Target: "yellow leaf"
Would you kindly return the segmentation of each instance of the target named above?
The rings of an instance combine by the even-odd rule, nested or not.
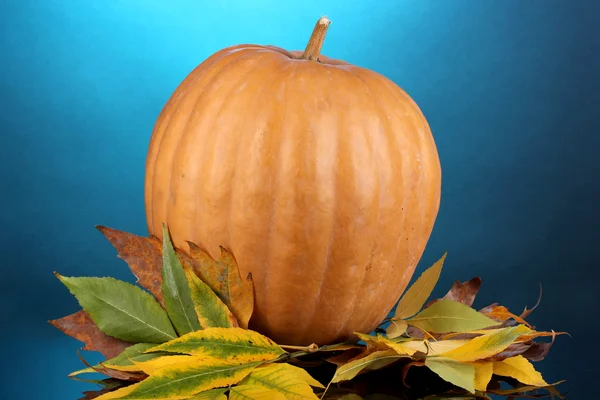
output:
[[[469,342],[466,340],[451,340],[429,341],[430,340],[418,341],[415,340],[402,343],[404,347],[415,349],[417,351],[430,355],[438,355],[448,351],[452,350],[461,346]]]
[[[395,338],[400,336],[404,334],[407,330],[408,326],[407,322],[403,319],[398,319],[394,318],[390,321],[390,325],[386,328],[386,335],[390,338]]]
[[[229,386],[238,383],[258,366],[260,362],[243,363],[243,362],[212,359],[191,356],[186,360],[166,365],[151,372],[149,377],[141,382],[129,393],[118,399],[136,399],[140,400],[153,399],[167,399],[171,400],[186,399],[201,392],[216,388]]]
[[[270,339],[254,331],[238,328],[208,328],[203,330],[189,333],[181,337],[155,347],[147,351],[160,351],[209,357],[225,360],[248,361],[269,361],[275,359],[286,352]]]
[[[324,389],[323,385],[310,376],[304,369],[289,364],[281,363],[270,364],[257,368],[248,375],[241,383],[255,386],[262,386],[276,391],[284,396],[284,398],[292,400],[313,399],[319,399],[312,390],[311,385]]]
[[[273,389],[258,385],[246,384],[234,386],[230,389],[229,400],[287,400],[287,398],[281,393]]]
[[[388,348],[393,350],[402,355],[413,356],[417,351],[417,349],[409,347],[404,346],[404,343],[400,343],[394,342],[380,335],[374,336],[359,333],[355,333],[358,337],[366,343],[378,348],[382,349]]]
[[[139,362],[133,361],[137,369],[138,370],[150,375],[156,371],[165,367],[173,365],[179,363],[186,363],[192,359],[192,356],[186,355],[169,355],[145,361]],[[194,359],[204,359],[201,357],[194,357]]]
[[[493,362],[477,362],[473,362],[472,364],[475,368],[475,383],[474,385],[475,389],[480,391],[485,392],[493,374]]]
[[[475,393],[475,368],[473,365],[459,362],[448,358],[438,357],[427,357],[425,360],[425,365],[444,380],[468,391],[471,393]]]
[[[477,329],[481,329],[497,325],[498,323],[481,313],[461,303],[449,300],[439,300],[413,317],[407,320],[408,324],[428,332],[438,333],[459,332],[468,332]]]
[[[541,387],[549,385],[544,380],[540,372],[536,371],[532,364],[525,358],[521,355],[520,355],[502,360],[504,361],[493,362],[493,373],[502,376],[511,377],[526,385]]]
[[[223,327],[225,328],[237,326],[237,321],[229,309],[207,284],[202,281],[189,267],[184,269],[187,278],[191,297],[197,317],[202,328],[217,327]]]
[[[446,252],[436,263],[421,274],[421,275],[405,293],[400,300],[396,308],[394,319],[403,319],[414,315],[419,312],[429,297],[439,278],[443,264],[447,254]]]
[[[129,394],[134,390],[135,390],[139,383],[135,384],[134,384],[106,393],[105,393],[95,398],[95,400],[107,400],[120,399]]]
[[[452,350],[441,353],[442,356],[463,362],[474,361],[490,357],[503,351],[521,335],[530,331],[530,329],[523,325],[519,325],[514,327],[505,328],[495,332],[473,338],[463,345]]]
[[[189,400],[227,400],[227,396],[223,393],[227,390],[225,389],[211,389],[213,390],[208,390],[200,393],[188,399]]]
[[[374,370],[385,367],[403,358],[407,358],[407,356],[399,354],[392,350],[386,350],[382,351],[377,351],[370,354],[365,357],[351,361],[341,366],[337,369],[331,382],[334,383],[342,381],[350,380],[357,376],[360,372]]]

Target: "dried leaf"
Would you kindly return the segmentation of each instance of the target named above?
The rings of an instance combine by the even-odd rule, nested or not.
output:
[[[78,351],[77,353],[80,359],[88,368],[97,372],[103,374],[112,378],[124,381],[140,381],[146,378],[146,374],[141,372],[134,372],[113,370],[105,367],[101,365],[98,367],[94,367],[89,364]]]
[[[539,373],[527,359],[520,355],[502,361],[498,361],[493,363],[494,374],[513,378],[526,385],[536,386],[540,387],[548,385],[542,377],[541,373]]]
[[[483,311],[481,313],[489,317],[498,321],[504,322],[510,319],[514,319],[515,321],[525,325],[531,328],[531,325],[524,320],[518,316],[510,312],[506,307],[497,305]]]
[[[472,364],[475,368],[475,372],[474,389],[480,391],[485,392],[490,381],[491,381],[493,374],[493,362],[474,362],[470,364]]]
[[[421,275],[405,293],[401,298],[397,306],[393,320],[405,319],[414,315],[419,312],[427,300],[436,284],[439,278],[447,253],[445,253],[436,263],[421,274]]]
[[[122,259],[126,262],[137,279],[137,283],[151,292],[163,307],[164,303],[162,292],[162,243],[158,238],[153,236],[148,238],[102,226],[95,227],[108,239],[118,252],[118,257]]]
[[[394,342],[380,335],[375,336],[362,334],[360,333],[355,333],[358,337],[366,343],[378,349],[389,349],[393,350],[400,355],[410,356],[414,355],[418,351],[416,349],[409,347],[403,345],[403,343]]]
[[[403,319],[391,319],[390,323],[386,329],[386,335],[390,338],[394,338],[399,337],[405,333],[408,327],[408,326],[407,322]]]
[[[470,307],[473,305],[476,296],[478,292],[482,282],[479,277],[475,277],[468,281],[460,283],[457,279],[450,290],[442,299],[450,300],[462,303]]]
[[[192,300],[187,278],[182,265],[172,245],[168,230],[165,224],[163,224],[163,251],[162,286],[161,284],[166,311],[176,331],[179,336],[201,329],[194,307]]]
[[[551,342],[544,342],[540,343],[538,342],[532,343],[532,345],[525,351],[521,354],[528,360],[536,362],[541,361],[545,358],[553,344],[555,339],[556,335],[553,335]]]
[[[425,365],[444,380],[466,390],[471,393],[475,393],[475,367],[471,364],[462,363],[448,358],[440,357],[427,357],[425,360]]]
[[[119,398],[124,399],[185,399],[203,391],[235,384],[245,378],[261,362],[245,363],[213,359],[202,357],[188,356],[189,360],[175,363],[155,370],[148,378],[137,384],[131,392]]]
[[[486,359],[492,361],[501,361],[505,359],[510,358],[523,353],[531,347],[532,343],[530,342],[521,342],[517,343],[514,343],[509,346],[503,351]]]
[[[526,306],[520,317],[520,318],[524,319],[526,318],[540,305],[542,297],[543,292],[542,290],[542,286],[540,283],[540,291],[539,296],[537,302],[534,306],[533,308],[529,309]]]
[[[232,313],[222,300],[213,292],[209,286],[205,283],[189,268],[185,268],[185,272],[187,277],[195,312],[202,328],[219,327],[238,327],[237,321]]]
[[[379,369],[387,366],[401,359],[405,359],[408,357],[399,354],[392,350],[385,350],[383,351],[377,351],[370,354],[365,357],[349,362],[337,369],[334,376],[331,381],[331,383],[336,383],[342,381],[350,380],[357,376],[361,372]]]
[[[128,347],[121,353],[115,357],[109,359],[92,367],[73,372],[68,377],[73,377],[85,373],[91,373],[95,372],[100,368],[104,368],[115,369],[121,371],[143,371],[134,365],[134,361],[139,362],[145,361],[165,355],[170,353],[143,353],[157,344],[150,343],[139,343]]]
[[[190,249],[189,255],[185,253],[179,254],[183,265],[188,268],[194,271],[199,278],[210,287],[212,291],[218,295],[224,303],[229,304],[228,275],[228,266],[215,260],[203,249],[191,242],[187,242]]]
[[[82,310],[68,316],[58,319],[49,321],[50,324],[64,333],[86,344],[84,350],[98,351],[106,357],[111,358],[116,356],[133,343],[117,339],[107,335],[100,330],[86,311]]]
[[[111,400],[125,398],[127,397],[125,397],[136,389],[140,383],[137,383],[130,385],[116,390],[105,393],[100,396],[95,399],[97,400]]]
[[[237,262],[231,253],[225,249],[221,247],[221,258],[220,262],[226,265],[228,272],[227,276],[229,295],[229,302],[226,303],[235,316],[241,328],[248,328],[248,324],[254,309],[254,292],[252,278],[250,273],[245,280],[241,278]]]
[[[523,325],[506,328],[492,333],[480,336],[470,340],[465,344],[452,350],[440,354],[445,357],[464,362],[474,361],[488,358],[499,353],[508,347],[521,335],[530,332],[530,329]]]
[[[152,295],[133,285],[113,278],[67,277],[55,274],[77,299],[82,308],[87,312],[100,330],[110,336],[131,342],[161,343],[176,338],[177,336],[165,311],[159,304]]]
[[[284,363],[276,363],[259,367],[253,370],[240,384],[259,386],[272,389],[283,395],[287,399],[293,400],[314,399],[318,399],[311,386],[322,388],[325,387],[313,378],[303,369]]]
[[[251,361],[267,361],[275,359],[286,352],[270,339],[256,332],[239,328],[207,328],[207,329],[190,333],[171,341],[155,347],[148,351],[162,351],[200,356],[217,358],[224,360]]]
[[[286,396],[277,390],[268,388],[264,386],[247,384],[233,386],[230,390],[229,400],[250,400],[248,399],[257,400],[287,400]]]
[[[407,320],[408,324],[428,332],[440,333],[453,332],[467,332],[478,329],[481,329],[497,325],[497,322],[463,304],[448,300],[440,300],[428,308],[425,309],[413,317]]]

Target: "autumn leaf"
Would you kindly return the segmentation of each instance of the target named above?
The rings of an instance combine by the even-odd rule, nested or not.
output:
[[[477,329],[481,329],[497,325],[497,322],[467,306],[463,304],[449,300],[440,300],[413,317],[407,320],[408,324],[428,332],[440,333],[453,332],[468,332]]]
[[[405,293],[401,298],[397,306],[393,320],[404,319],[412,316],[419,312],[429,297],[439,278],[447,253],[445,253],[436,263],[421,274],[421,275]]]
[[[185,272],[187,277],[194,309],[202,328],[221,327],[237,327],[237,321],[229,309],[217,295],[213,292],[209,286],[205,283],[189,268],[185,268]]]
[[[482,314],[486,315],[491,318],[501,322],[504,322],[510,319],[512,319],[519,323],[523,324],[531,328],[530,324],[520,317],[510,312],[505,306],[495,305],[488,309],[481,311]]]
[[[229,400],[287,400],[286,396],[277,390],[268,388],[264,386],[258,385],[246,384],[233,386],[230,390],[229,395]]]
[[[228,266],[215,260],[204,250],[197,245],[191,242],[187,242],[190,249],[189,254],[185,253],[180,254],[180,258],[185,268],[194,271],[199,278],[210,287],[213,292],[218,295],[225,304],[229,304],[228,273]]]
[[[140,362],[159,357],[170,353],[143,353],[146,351],[155,346],[157,344],[149,343],[140,343],[127,347],[124,351],[118,355],[92,367],[87,368],[73,372],[68,376],[71,377],[86,373],[92,373],[97,371],[97,369],[103,368],[116,369],[120,371],[140,371],[142,370],[135,366],[134,361]]]
[[[331,383],[337,383],[337,382],[350,380],[357,376],[360,373],[364,371],[371,371],[385,367],[399,360],[408,357],[405,355],[400,355],[396,352],[392,350],[384,350],[382,351],[376,351],[362,358],[351,361],[340,367],[338,367],[333,378],[332,378]]]
[[[521,355],[520,355],[500,361],[494,362],[493,367],[494,374],[513,378],[526,385],[539,386],[537,387],[548,386],[542,377],[541,373],[538,372],[528,360]]]
[[[413,348],[404,346],[402,342],[394,342],[385,337],[379,335],[375,336],[358,333],[355,333],[360,339],[369,345],[379,349],[390,349],[396,351],[400,355],[413,356],[418,350]]]
[[[533,342],[516,342],[518,343],[513,343],[506,348],[502,351],[486,359],[492,361],[501,361],[505,359],[510,358],[522,354],[528,350],[532,346]]]
[[[131,272],[137,277],[137,283],[151,292],[162,306],[164,306],[164,302],[162,294],[162,243],[157,237],[153,236],[148,238],[117,230],[103,226],[95,226],[109,241],[114,246],[118,253],[118,257],[124,260],[129,265]]]
[[[84,350],[98,351],[108,358],[114,357],[121,353],[124,349],[133,344],[107,335],[99,329],[90,316],[86,311],[81,310],[73,314],[59,319],[49,321],[50,324],[64,333],[86,344]]]
[[[220,262],[226,265],[228,272],[227,277],[229,296],[228,306],[235,316],[241,328],[248,328],[248,324],[254,309],[254,291],[252,279],[250,273],[244,280],[240,275],[239,269],[236,260],[230,252],[221,247],[221,258]]]
[[[270,339],[256,332],[239,328],[208,328],[203,330],[190,333],[171,341],[155,347],[148,351],[162,351],[200,356],[217,358],[224,360],[251,361],[267,361],[275,359],[286,352]]]
[[[83,357],[78,351],[77,353],[82,362],[88,367],[88,369],[105,375],[110,377],[116,379],[124,381],[139,381],[143,380],[146,376],[145,374],[139,371],[129,372],[131,371],[122,371],[110,369],[105,367],[101,365],[96,367],[91,366]]]
[[[193,304],[186,274],[172,244],[167,227],[163,223],[163,247],[162,290],[166,311],[176,331],[179,336],[191,332],[201,329]]]
[[[408,327],[408,326],[407,322],[403,319],[391,319],[390,323],[386,329],[386,335],[390,338],[394,338],[399,337],[405,333]]]
[[[464,345],[469,342],[466,340],[442,340],[438,341],[434,340],[413,340],[406,342],[402,343],[403,347],[407,348],[411,348],[428,355],[439,355],[444,353],[455,349]]]
[[[470,364],[459,362],[449,358],[439,357],[427,357],[425,360],[425,365],[444,380],[468,391],[471,393],[475,393],[475,367]]]
[[[490,357],[499,353],[508,347],[521,335],[530,331],[530,329],[523,325],[517,325],[519,326],[506,328],[489,334],[480,336],[472,339],[465,344],[452,350],[440,354],[441,356],[455,360],[464,362],[480,360]]]
[[[555,339],[556,335],[553,335],[551,342],[541,342],[543,343],[538,342],[532,343],[530,347],[522,353],[523,357],[529,360],[534,362],[541,361],[545,358],[553,344]]]
[[[226,390],[226,388],[224,389],[213,389],[202,392],[188,399],[189,400],[227,400],[227,396],[224,394]]]
[[[482,282],[479,277],[475,277],[468,281],[462,283],[456,279],[452,287],[449,291],[442,299],[456,301],[471,307],[480,288]]]
[[[474,366],[475,370],[474,389],[484,392],[487,390],[487,387],[492,378],[493,374],[493,362],[474,362],[470,364]]]
[[[325,387],[309,375],[304,369],[283,363],[276,363],[259,367],[253,370],[240,384],[259,386],[272,389],[283,395],[283,398],[293,400],[314,399],[318,399],[311,386],[321,388]]]
[[[123,340],[131,342],[161,343],[176,338],[177,336],[166,313],[154,297],[140,288],[130,284],[113,278],[67,277],[55,274],[77,299],[82,308],[87,312],[101,331],[110,336]]]
[[[135,385],[135,389],[118,399],[183,399],[207,390],[236,384],[247,376],[260,362],[243,363],[238,361],[231,361],[212,359],[202,357],[188,356],[189,360],[175,363],[156,370],[145,380]]]

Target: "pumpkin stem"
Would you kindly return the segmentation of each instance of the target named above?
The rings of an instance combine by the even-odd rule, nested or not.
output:
[[[328,28],[331,22],[327,17],[323,16],[317,22],[315,26],[305,50],[301,58],[308,60],[318,60],[323,44],[326,34]]]

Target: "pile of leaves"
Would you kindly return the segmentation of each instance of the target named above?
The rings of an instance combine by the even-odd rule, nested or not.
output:
[[[472,305],[481,284],[479,277],[463,283],[457,281],[443,298],[428,301],[441,273],[445,255],[417,279],[401,298],[392,317],[387,319],[371,334],[356,333],[356,341],[331,345],[288,346],[247,328],[254,306],[252,276],[241,277],[234,256],[222,247],[220,259],[214,260],[202,249],[189,242],[189,252],[174,248],[165,225],[162,241],[155,237],[143,237],[104,227],[97,227],[113,245],[137,278],[138,286],[111,278],[57,276],[77,299],[83,310],[49,323],[65,333],[85,343],[84,350],[98,351],[106,357],[105,361],[92,366],[79,354],[86,368],[70,373],[71,378],[99,384],[103,389],[85,392],[83,399],[320,399],[333,399],[420,398],[489,399],[488,395],[561,397],[554,384],[547,384],[531,363],[545,358],[559,332],[538,331],[525,320],[535,307],[517,315],[497,303],[476,311]],[[102,380],[82,379],[87,373],[100,373],[108,377]],[[547,336],[551,341],[536,341]]]

